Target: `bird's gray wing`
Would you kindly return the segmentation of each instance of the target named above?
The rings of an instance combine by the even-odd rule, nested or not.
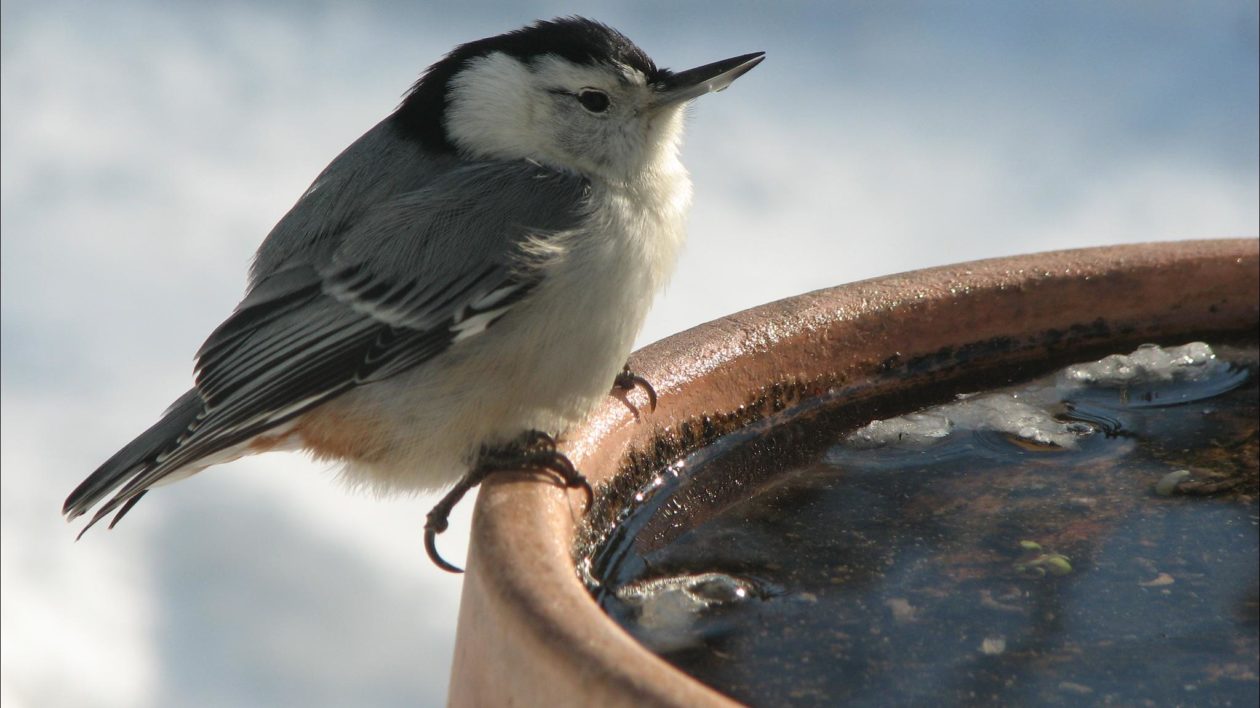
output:
[[[460,339],[481,333],[537,284],[537,275],[521,268],[519,246],[526,240],[575,229],[585,214],[588,185],[583,178],[528,163],[468,163],[434,179],[423,188],[391,198],[365,210],[361,219],[348,227],[331,257],[322,263],[293,262],[258,279],[232,316],[211,335],[198,354],[196,390],[204,407],[171,448],[127,474],[113,473],[118,479],[92,499],[81,499],[74,508],[84,510],[120,483],[122,488],[94,515],[93,524],[165,476],[285,422],[356,385],[381,380],[429,360]]]

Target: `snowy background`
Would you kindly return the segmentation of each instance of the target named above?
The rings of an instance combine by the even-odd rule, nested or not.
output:
[[[298,456],[276,454],[228,465],[150,495],[116,530],[93,532],[78,543],[57,512],[65,495],[95,466],[150,423],[190,382],[192,352],[238,301],[252,250],[329,159],[392,108],[423,68],[459,42],[506,31],[534,19],[579,11],[623,30],[663,65],[682,68],[761,49],[769,59],[727,92],[697,102],[684,155],[697,185],[690,240],[677,275],[651,316],[640,343],[755,304],[846,281],[976,258],[1109,243],[1257,234],[1257,4],[1235,2],[807,3],[546,2],[378,3],[5,0],[2,19],[3,443],[2,615],[3,705],[20,706],[441,705],[445,698],[461,579],[436,570],[422,555],[421,527],[432,498],[379,500],[341,490],[327,469]],[[449,559],[463,559],[469,503],[440,542]]]

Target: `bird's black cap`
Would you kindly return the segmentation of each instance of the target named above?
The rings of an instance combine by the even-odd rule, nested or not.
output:
[[[458,46],[441,60],[429,67],[408,93],[393,116],[394,123],[404,135],[419,142],[429,150],[442,153],[454,152],[455,148],[447,136],[443,124],[449,82],[470,60],[500,52],[524,61],[551,53],[577,64],[616,63],[627,65],[643,73],[649,82],[656,81],[668,72],[657,68],[651,58],[620,32],[599,22],[575,16],[543,21],[503,34],[474,41]]]

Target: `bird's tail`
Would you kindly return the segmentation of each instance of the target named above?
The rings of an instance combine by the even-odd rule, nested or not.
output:
[[[62,512],[71,520],[82,515],[108,495],[121,487],[117,494],[98,511],[79,535],[116,509],[121,508],[111,523],[110,528],[128,512],[147,490],[148,484],[137,484],[171,452],[177,448],[205,411],[205,404],[197,389],[192,389],[175,401],[159,421],[120,450],[99,467],[67,497]]]

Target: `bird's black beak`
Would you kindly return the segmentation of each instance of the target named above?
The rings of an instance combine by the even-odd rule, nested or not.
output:
[[[656,95],[652,102],[652,108],[657,109],[687,101],[708,93],[723,90],[735,80],[752,69],[764,59],[765,52],[756,52],[705,65],[684,71],[670,74],[653,85]]]

